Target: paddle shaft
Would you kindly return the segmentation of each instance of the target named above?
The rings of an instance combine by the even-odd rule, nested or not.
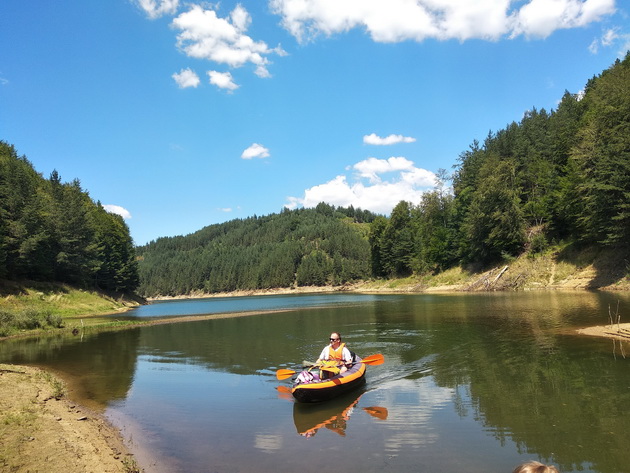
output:
[[[384,356],[381,354],[374,354],[376,355],[371,355],[364,358],[360,362],[365,364],[374,366],[382,364],[384,361]],[[284,369],[280,369],[276,371],[276,376],[278,380],[283,380],[288,378],[292,376],[298,372],[294,370]],[[317,366],[315,363],[313,366]]]

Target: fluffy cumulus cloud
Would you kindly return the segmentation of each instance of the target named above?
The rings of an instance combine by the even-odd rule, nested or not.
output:
[[[433,188],[436,183],[435,173],[416,167],[412,161],[402,157],[392,157],[386,160],[373,158],[369,158],[348,168],[353,174],[349,180],[348,176],[340,175],[325,183],[306,189],[303,197],[289,197],[286,206],[291,209],[301,206],[309,208],[314,207],[321,202],[326,202],[333,205],[346,207],[350,205],[378,213],[388,214],[402,199],[417,204],[421,201],[424,192]]]
[[[195,88],[200,84],[200,80],[197,74],[189,68],[183,69],[178,73],[171,75],[180,88],[187,88],[191,87]]]
[[[146,13],[149,18],[154,19],[169,14],[175,14],[179,5],[179,0],[137,0],[138,6]]]
[[[122,207],[121,206],[108,204],[109,205],[103,205],[103,208],[108,212],[119,215],[125,219],[125,220],[130,219],[132,218],[130,212],[126,209]]]
[[[257,143],[254,143],[242,152],[241,158],[244,159],[262,158],[266,158],[270,156],[269,150],[263,146]]]
[[[406,137],[402,135],[396,135],[392,134],[384,138],[372,133],[373,134],[363,136],[363,140],[364,144],[375,145],[391,145],[401,143],[412,143],[416,141],[416,139],[412,137]]]
[[[615,0],[383,0],[269,0],[273,12],[281,16],[283,26],[301,42],[321,34],[330,35],[345,32],[354,28],[364,29],[376,42],[396,42],[408,40],[421,41],[428,38],[465,40],[472,39],[496,40],[505,36],[547,37],[557,29],[580,27],[599,20],[615,11]]]
[[[251,23],[251,17],[245,8],[238,4],[226,18],[218,17],[216,10],[206,9],[199,5],[192,5],[188,11],[180,14],[172,21],[172,27],[179,32],[177,36],[177,42],[178,48],[191,58],[204,59],[234,68],[242,67],[246,64],[252,64],[255,68],[255,73],[260,77],[270,77],[267,67],[270,63],[268,56],[274,53],[285,54],[280,48],[270,48],[265,42],[253,40],[246,32]]]
[[[239,86],[233,81],[233,78],[230,72],[226,72],[224,73],[216,71],[208,71],[208,74],[210,83],[220,88],[230,91],[236,90]]]

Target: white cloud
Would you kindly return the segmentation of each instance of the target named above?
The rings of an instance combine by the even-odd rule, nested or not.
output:
[[[281,16],[283,26],[300,41],[308,40],[320,34],[329,35],[345,32],[354,28],[363,28],[376,42],[398,42],[408,40],[421,41],[428,38],[443,40],[456,39],[461,41],[472,39],[497,40],[505,36],[546,37],[558,29],[584,26],[614,12],[614,0],[531,0],[527,1],[499,0],[276,0],[270,0],[270,6],[273,12]]]
[[[119,215],[124,219],[127,220],[132,218],[130,212],[126,209],[122,207],[121,206],[108,204],[109,205],[103,205],[103,208],[108,212],[113,213]]]
[[[243,159],[262,158],[266,158],[270,156],[269,150],[263,146],[257,143],[254,143],[242,152],[241,158]]]
[[[196,88],[199,84],[200,80],[197,74],[189,68],[183,69],[178,73],[173,74],[172,76],[180,88],[185,88],[192,87]]]
[[[603,46],[609,46],[613,44],[619,37],[618,30],[618,28],[612,28],[614,29],[609,29],[602,34],[601,42]]]
[[[409,171],[414,169],[414,163],[411,161],[403,157],[391,157],[386,160],[371,157],[354,165],[351,168],[355,170],[360,178],[366,178],[371,182],[379,182],[381,179],[379,175],[382,174],[401,171]]]
[[[516,11],[514,17],[514,24],[512,28],[512,37],[522,34],[528,37],[539,37],[544,38],[551,35],[555,30],[582,27],[599,20],[604,16],[615,12],[614,0],[532,0]]]
[[[387,214],[403,199],[418,205],[424,192],[434,187],[436,183],[435,174],[429,171],[416,167],[412,161],[402,157],[393,157],[386,160],[371,158],[357,163],[347,169],[356,171],[354,182],[349,182],[347,176],[340,175],[323,184],[317,185],[305,190],[303,197],[288,197],[286,207],[292,209],[302,206],[307,208],[314,207],[321,202],[326,202],[333,205],[346,207],[350,205],[375,212]],[[368,183],[363,183],[362,179],[367,179]]]
[[[233,78],[230,72],[226,72],[224,73],[216,71],[207,71],[211,84],[215,85],[220,88],[227,89],[231,91],[235,90],[240,87],[233,81]]]
[[[218,211],[228,213],[232,212],[234,210],[230,207],[225,207],[227,208],[217,208]]]
[[[158,18],[164,15],[171,14],[175,14],[179,5],[179,0],[137,0],[138,6],[146,13],[149,18],[154,19]]]
[[[416,139],[412,137],[406,137],[402,135],[396,135],[392,134],[384,138],[372,133],[373,134],[363,136],[363,140],[364,144],[375,145],[391,145],[401,143],[412,143],[416,141]]]
[[[610,28],[604,32],[600,38],[595,38],[588,48],[591,53],[596,54],[599,52],[600,47],[612,47],[617,44],[622,44],[618,51],[619,58],[623,58],[630,49],[630,34],[625,34],[620,32],[620,28]]]
[[[270,63],[267,56],[273,53],[284,54],[280,47],[272,49],[265,42],[255,41],[249,36],[245,34],[251,23],[251,18],[247,10],[238,4],[227,18],[218,17],[216,11],[212,9],[205,9],[198,5],[193,5],[190,10],[177,16],[172,23],[172,27],[180,32],[177,36],[177,45],[187,56],[199,59],[203,59],[237,68],[249,63],[255,65],[255,73],[260,77],[270,77],[267,67]]]

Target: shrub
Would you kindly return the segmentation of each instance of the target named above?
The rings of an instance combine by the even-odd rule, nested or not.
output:
[[[57,314],[53,314],[49,311],[47,311],[44,316],[44,320],[46,324],[54,328],[63,328],[63,319],[61,316]]]
[[[15,318],[13,314],[9,312],[5,311],[0,311],[0,338],[9,335],[15,324]]]
[[[531,240],[530,246],[531,254],[542,253],[549,248],[549,244],[546,237],[543,232],[542,233],[535,234]]]
[[[17,313],[15,317],[15,328],[22,330],[28,330],[37,328],[41,327],[41,322],[39,313],[34,309],[26,309],[21,312]]]

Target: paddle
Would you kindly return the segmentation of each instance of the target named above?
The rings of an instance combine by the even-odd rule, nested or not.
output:
[[[384,356],[381,354],[376,354],[365,357],[360,362],[368,365],[375,366],[383,364],[384,360]],[[276,371],[276,376],[278,380],[283,380],[288,378],[292,376],[297,373],[296,371],[287,369],[280,369]]]
[[[368,356],[362,359],[361,362],[362,363],[369,365],[374,366],[380,365],[384,363],[384,356],[381,354],[373,354],[375,355]]]
[[[297,371],[286,369],[280,369],[276,371],[276,376],[278,380],[283,380],[288,378],[292,376],[297,373]],[[331,367],[320,367],[321,370],[334,372],[338,371]]]
[[[287,369],[280,369],[276,371],[276,376],[278,380],[283,380],[288,378],[292,376],[297,373],[296,371]]]

